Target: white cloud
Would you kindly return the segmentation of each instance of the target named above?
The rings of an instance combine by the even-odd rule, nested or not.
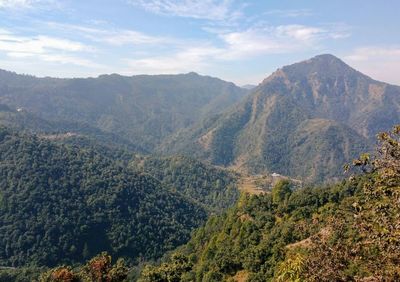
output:
[[[267,28],[265,29],[249,29],[244,31],[224,33],[219,35],[225,44],[224,50],[220,54],[222,59],[233,60],[243,59],[260,55],[267,54],[287,52],[291,47],[282,40],[276,38],[274,33]]]
[[[200,42],[183,45],[177,45],[174,52],[163,56],[147,57],[133,60],[129,60],[129,65],[133,68],[135,73],[179,73],[193,71],[202,71],[215,64],[221,63],[221,61],[232,61],[246,59],[264,54],[281,53],[288,52],[293,46],[285,45],[285,41],[280,41],[260,30],[247,30],[242,32],[229,32],[218,35],[222,42],[222,46],[217,46],[210,42],[202,43]]]
[[[56,4],[55,0],[0,0],[0,9],[28,9],[37,7],[41,7],[45,6],[54,5]]]
[[[210,42],[202,43],[191,43],[179,46],[174,46],[175,51],[163,56],[151,57],[146,57],[132,60],[128,60],[129,66],[133,69],[135,73],[177,73],[182,72],[207,70],[208,67],[220,64],[224,61],[236,61],[245,60],[264,55],[292,53],[311,49],[317,49],[322,39],[331,38],[332,30],[315,27],[299,25],[282,25],[280,26],[261,26],[239,31],[231,31],[228,29],[212,29],[211,32],[217,36],[221,41],[218,45]]]
[[[165,43],[173,40],[171,39],[159,36],[153,36],[142,33],[138,31],[125,29],[97,28],[77,25],[54,23],[56,22],[48,22],[46,23],[49,27],[64,31],[69,31],[76,35],[79,33],[79,35],[88,39],[95,42],[101,42],[106,43],[112,45],[120,46],[128,44],[136,45],[149,44],[154,44]]]
[[[275,15],[281,17],[287,17],[291,18],[298,17],[305,17],[313,15],[312,11],[309,9],[289,9],[285,10],[277,9],[273,9],[275,10],[270,10],[264,13],[264,15]]]
[[[94,42],[101,42],[110,45],[120,46],[128,44],[135,45],[143,45],[162,46],[171,50],[167,57],[172,57],[171,61],[176,63],[184,64],[176,61],[176,57],[190,54],[191,58],[196,57],[196,63],[202,58],[221,60],[230,60],[243,59],[264,54],[281,53],[289,52],[303,48],[324,31],[319,28],[297,25],[277,26],[260,26],[232,32],[232,28],[204,28],[205,31],[213,33],[213,37],[220,41],[222,44],[211,43],[212,40],[194,41],[148,35],[134,30],[116,29],[106,29],[83,26],[63,24],[48,22],[48,26],[59,30],[68,31],[74,35],[78,34]],[[137,61],[143,65],[150,61],[152,66],[157,62],[167,62],[165,68],[171,68],[171,63],[169,59],[165,58],[143,58]]]
[[[297,40],[302,41],[306,41],[310,42],[318,40],[329,39],[342,39],[351,36],[350,29],[348,26],[341,24],[337,23],[335,24],[329,24],[317,27],[313,26],[307,26],[294,24],[290,25],[282,25],[277,27],[276,30],[277,34],[291,37]]]
[[[389,59],[395,59],[400,60],[400,47],[383,47],[369,46],[371,47],[366,47],[358,48],[351,53],[351,54],[346,56],[345,58],[349,60],[356,61],[368,61],[372,59],[378,59],[376,58],[388,60]]]
[[[30,0],[0,0],[0,8],[24,8],[31,7],[34,1]]]
[[[191,47],[166,56],[152,57],[132,60],[128,60],[128,63],[134,74],[147,73],[153,74],[182,73],[192,71],[199,71],[206,70],[206,68],[215,62],[215,58],[221,54],[223,50],[212,46],[202,45],[204,46]]]
[[[85,51],[89,51],[94,49],[79,42],[58,38],[40,35],[31,37],[25,36],[21,36],[13,34],[7,31],[0,31],[0,50],[2,51],[16,53],[25,53],[44,54],[50,51],[65,51],[70,52]]]
[[[10,52],[6,55],[11,58],[18,58],[16,59],[25,58],[34,58],[35,60],[39,60],[47,62],[51,62],[59,64],[69,64],[91,68],[95,68],[102,67],[101,65],[93,62],[84,58],[77,56],[70,55],[54,54],[42,54],[23,52],[25,53],[14,52]]]
[[[41,35],[33,36],[22,36],[14,34],[7,30],[1,29],[0,32],[0,52],[4,52],[6,56],[12,59],[34,58],[48,62],[54,62],[64,64],[71,64],[89,67],[96,67],[98,65],[83,57],[82,53],[93,52],[96,50],[92,47],[79,42],[66,39]]]
[[[218,35],[225,44],[225,49],[221,54],[221,58],[230,59],[234,60],[268,54],[285,53],[296,52],[309,49],[318,49],[321,42],[325,39],[340,39],[334,36],[338,31],[329,29],[329,27],[324,28],[311,26],[297,25],[281,25],[279,26],[258,26],[241,31],[229,32],[222,30]]]
[[[400,46],[367,46],[365,47],[361,47],[354,50],[349,54],[343,57],[345,61],[358,70],[370,76],[375,79],[395,84],[400,85],[400,76],[398,75],[400,72]]]
[[[320,36],[327,32],[322,28],[306,26],[302,25],[281,25],[276,28],[276,31],[277,35],[285,36],[290,37],[296,40],[303,41],[308,41],[314,39],[319,36]]]
[[[69,55],[49,54],[43,54],[38,57],[41,59],[48,62],[53,62],[63,64],[69,64],[86,67],[91,68],[99,68],[103,66],[101,65],[93,62],[87,59],[77,56]]]
[[[101,39],[97,38],[100,41],[114,45],[135,44],[133,45],[142,44],[155,44],[160,43],[164,41],[164,39],[160,37],[155,37],[146,35],[142,33],[136,31],[126,30],[122,30],[124,31],[114,32],[105,32],[103,33],[103,37]],[[91,39],[96,40],[96,37]]]
[[[234,20],[242,16],[240,10],[233,9],[233,0],[157,0],[128,0],[128,2],[134,5],[139,6],[149,11],[157,14],[175,16],[190,18],[221,21],[226,20]]]

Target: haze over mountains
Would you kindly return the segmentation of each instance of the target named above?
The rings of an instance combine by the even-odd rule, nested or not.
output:
[[[310,181],[319,181],[339,176],[342,165],[364,151],[370,150],[371,140],[378,131],[387,129],[400,119],[400,87],[376,81],[355,70],[333,55],[321,55],[311,59],[279,69],[250,91],[221,80],[196,74],[141,76],[126,77],[114,74],[85,79],[69,79],[39,78],[0,71],[0,102],[3,106],[0,122],[5,125],[28,129],[34,132],[75,132],[114,144],[127,146],[137,152],[169,154],[187,154],[215,164],[255,173],[274,172]]]
[[[214,78],[203,76],[193,73],[178,75],[161,75],[151,76],[145,75],[126,77],[115,74],[98,76],[98,78],[76,79],[37,78],[29,76],[19,75],[5,71],[0,71],[0,104],[4,104],[14,109],[20,108],[40,118],[52,123],[52,128],[74,131],[74,125],[78,131],[83,127],[97,128],[105,133],[114,134],[139,147],[146,151],[151,151],[167,136],[179,129],[187,127],[207,116],[219,113],[242,98],[248,91],[230,83]]]
[[[272,171],[312,181],[325,179],[339,175],[343,164],[369,148],[371,140],[378,131],[389,129],[396,121],[400,120],[400,87],[376,81],[351,68],[339,59],[331,55],[322,55],[279,69],[267,78],[238,105],[220,116],[206,121],[180,133],[163,145],[162,150],[171,153],[186,152],[215,164],[240,168],[253,172]]]
[[[191,232],[209,219],[205,227],[196,231],[181,255],[194,254],[192,268],[187,267],[178,275],[187,275],[187,281],[201,281],[202,277],[215,277],[211,281],[232,278],[241,270],[254,277],[273,276],[284,247],[315,234],[324,224],[314,225],[314,213],[325,219],[330,216],[330,208],[318,215],[320,208],[344,206],[348,210],[349,197],[360,197],[363,181],[342,183],[329,190],[302,188],[294,192],[289,180],[272,187],[283,191],[267,193],[262,192],[253,197],[244,193],[234,208],[224,214],[240,197],[238,186],[244,175],[278,173],[310,183],[327,182],[343,178],[343,166],[361,153],[373,150],[376,133],[387,130],[400,121],[400,87],[373,80],[331,55],[320,55],[311,59],[280,68],[251,91],[219,79],[192,73],[177,75],[144,75],[128,77],[115,74],[83,79],[38,78],[0,70],[0,263],[5,266],[22,267],[26,265],[52,267],[62,263],[79,264],[102,251],[136,264],[149,260],[156,260],[190,239]],[[162,267],[147,269],[142,277],[153,277],[142,281],[158,281],[152,275],[166,270]],[[172,262],[172,269],[186,266],[185,261]],[[235,248],[226,253],[225,239]],[[249,254],[242,250],[242,246],[248,246]],[[283,218],[290,218],[289,224]]]

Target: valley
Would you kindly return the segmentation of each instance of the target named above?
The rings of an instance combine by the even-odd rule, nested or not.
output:
[[[268,185],[269,189],[270,183],[271,182],[265,182],[265,178],[262,176],[243,176],[239,178],[238,183],[238,188],[240,191],[254,195],[258,195],[260,194],[267,193],[267,188],[263,185]],[[261,180],[264,183],[260,183]]]
[[[397,249],[397,240],[366,222],[378,214],[383,218],[386,230],[397,232],[397,207],[392,205],[398,192],[384,193],[398,189],[398,128],[394,125],[400,121],[400,87],[373,80],[331,55],[319,55],[308,60],[282,67],[249,90],[216,78],[195,74],[140,76],[102,75],[96,78],[78,79],[39,78],[0,71],[0,231],[0,281],[38,281],[42,282],[103,281],[93,277],[102,273],[111,281],[169,282],[176,281],[317,281],[316,273],[327,281],[349,281],[350,277],[377,277],[380,269],[389,277],[396,278],[399,272],[395,257],[391,256],[386,247]],[[383,215],[372,207],[383,203],[392,213]],[[352,176],[344,173],[343,165],[352,163],[355,158]],[[367,252],[366,246],[370,241],[381,254]],[[369,235],[374,236],[387,239],[385,246]],[[376,194],[370,191],[374,186],[384,190]],[[377,142],[374,135],[392,128],[392,132],[381,133]],[[384,264],[382,255],[391,258]],[[338,259],[340,264],[329,266]]]
[[[119,1],[73,0],[0,0],[0,282],[400,282],[400,60],[400,0],[337,1],[193,0],[123,0]]]
[[[269,193],[272,189],[278,182],[282,180],[286,180],[290,181],[293,185],[293,189],[297,189],[302,187],[302,183],[300,180],[294,179],[275,173],[268,175],[248,175],[239,173],[238,176],[237,183],[238,189],[242,192],[247,193],[253,195],[258,195],[266,193]]]

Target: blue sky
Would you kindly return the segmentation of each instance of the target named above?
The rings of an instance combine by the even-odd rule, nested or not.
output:
[[[400,0],[337,0],[333,1],[321,0],[308,1],[284,0],[243,1],[227,0],[216,1],[212,0],[87,0],[0,0],[0,68],[40,76],[71,77],[85,77],[108,73],[119,73],[124,75],[147,74],[182,73],[193,71],[235,82],[240,85],[250,83],[255,85],[279,67],[323,53],[330,53],[339,57],[352,66],[376,79],[400,85]]]

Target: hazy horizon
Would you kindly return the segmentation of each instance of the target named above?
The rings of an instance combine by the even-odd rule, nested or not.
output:
[[[238,85],[257,84],[279,67],[325,53],[333,54],[360,71],[376,79],[395,84],[400,84],[400,78],[396,75],[400,70],[400,46],[397,27],[400,21],[395,15],[400,6],[398,1],[387,1],[383,4],[377,1],[364,1],[361,6],[356,2],[337,1],[333,3],[314,1],[299,3],[288,1],[269,3],[262,1],[241,1],[227,0],[223,1],[119,0],[112,3],[104,1],[18,0],[0,0],[0,69],[42,77],[47,76],[64,78],[77,77],[95,77],[102,74],[117,73],[123,75],[154,74],[174,74],[195,72],[231,81]]]

